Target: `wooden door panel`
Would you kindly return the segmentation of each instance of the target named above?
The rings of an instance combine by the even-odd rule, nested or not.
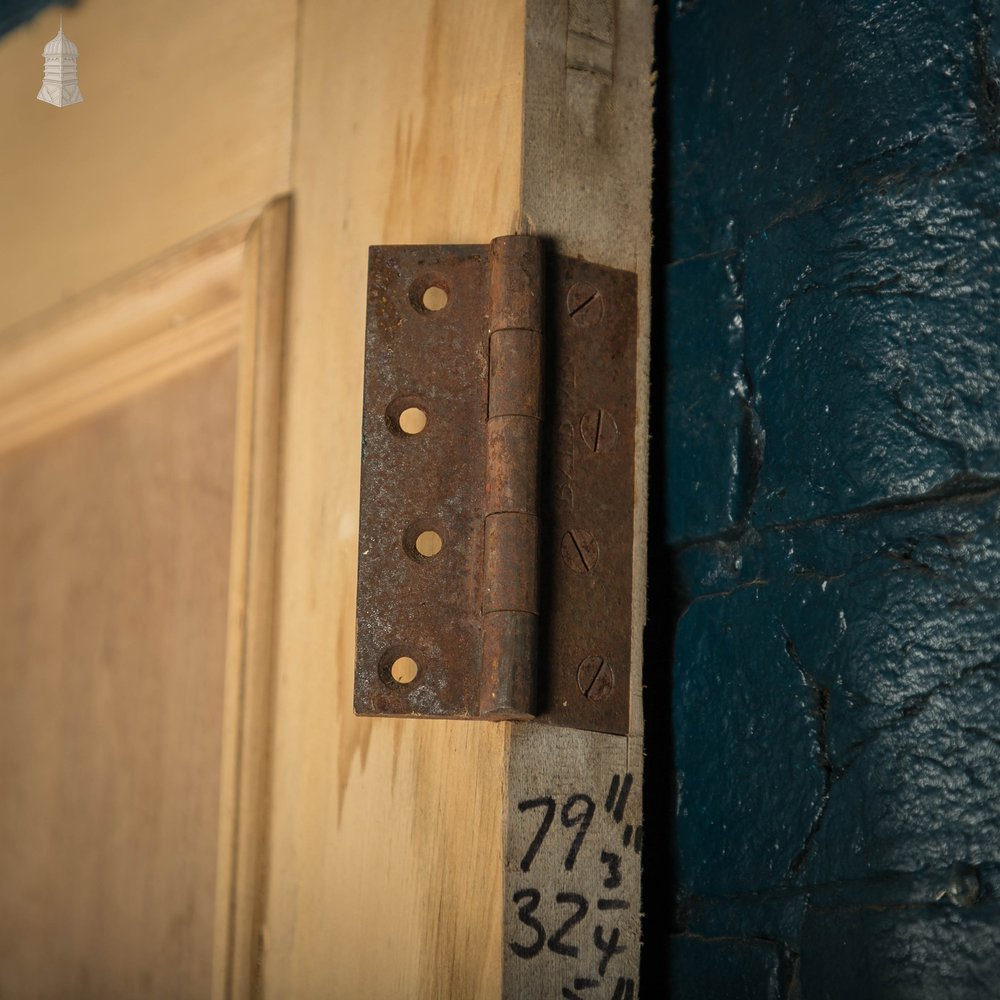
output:
[[[523,725],[355,718],[352,707],[366,264],[369,244],[484,242],[505,232],[538,232],[564,253],[639,272],[641,300],[647,291],[651,7],[642,0],[419,0],[224,2],[211,10],[193,0],[159,0],[122,14],[110,0],[90,0],[66,21],[79,44],[84,103],[64,112],[13,103],[0,109],[2,125],[18,138],[7,191],[6,289],[0,314],[0,471],[18,450],[37,455],[99,424],[112,453],[111,414],[149,404],[235,356],[235,387],[214,393],[234,409],[222,697],[200,737],[218,746],[214,907],[191,918],[210,935],[212,996],[479,997],[559,995],[578,967],[551,947],[525,960],[509,944],[524,928],[513,895],[528,886],[542,893],[547,937],[560,928],[559,894],[586,891],[592,912],[578,928],[581,962],[593,966],[601,851],[641,824],[641,644],[645,490],[642,454],[637,455],[633,632],[631,735],[619,738]],[[554,839],[526,875],[521,862],[535,816],[518,805],[545,796],[564,802],[583,792],[600,807],[572,885]],[[285,207],[240,220],[35,319],[22,318],[286,188],[295,196],[285,357],[276,346],[284,315]],[[621,927],[629,948],[608,969],[603,993],[623,995],[637,965],[639,857],[633,848],[622,883],[631,908]],[[45,30],[35,25],[3,42],[0,82],[30,77]],[[63,674],[42,675],[16,708],[26,718],[61,697]],[[42,599],[19,596],[14,566],[0,578],[0,603],[18,624]],[[613,784],[631,773],[635,789],[620,822],[602,806]],[[647,319],[641,308],[638,382],[645,385]],[[123,73],[136,57],[147,71],[123,90]],[[24,641],[54,642],[60,633],[26,629]],[[114,710],[90,691],[79,711]],[[213,820],[188,825],[203,849]],[[16,500],[17,517],[32,517],[29,489]],[[96,554],[84,546],[69,553],[83,567]],[[99,479],[94,462],[66,472]],[[19,669],[4,663],[4,683],[16,684]],[[45,540],[31,558],[56,560]],[[76,163],[53,183],[53,164]],[[11,829],[27,839],[29,826],[15,817]],[[645,441],[643,404],[636,439]],[[123,490],[112,475],[100,488]]]
[[[211,985],[235,431],[237,353],[233,350],[88,419],[0,456],[0,565],[5,567],[0,604],[0,953],[0,996],[205,997]]]
[[[258,217],[246,216],[154,263],[8,333],[0,342],[0,738],[0,997],[203,997],[224,992],[237,962],[247,965],[261,847],[270,650],[270,588],[287,203],[278,202]]]
[[[0,40],[0,120],[5,138],[0,206],[4,237],[0,241],[0,325],[23,321],[61,298],[78,294],[286,190],[292,129],[297,0],[149,0],[132,4],[111,0],[89,0],[82,4],[49,7],[28,24]],[[43,69],[42,48],[55,33],[62,12],[67,35],[79,46],[79,78],[84,101],[70,109],[49,108],[35,100]]]
[[[632,676],[631,736],[613,737],[525,724],[356,718],[352,698],[367,248],[372,243],[482,243],[507,232],[537,232],[568,253],[641,274],[637,385],[646,386],[652,9],[644,0],[498,0],[412,0],[403,15],[396,0],[357,5],[303,0],[291,181],[297,202],[286,389],[274,758],[263,994],[363,998],[556,997],[599,971],[594,933],[612,934],[612,923],[597,906],[603,891],[602,849],[623,853],[621,897],[630,904],[618,930],[627,950],[606,967],[601,996],[634,992],[638,963],[640,857],[621,841],[641,824],[641,632],[644,615],[645,404],[638,405],[632,663],[620,667]],[[520,865],[538,824],[520,802],[584,793],[600,804],[582,864],[567,874],[560,850],[540,852],[528,877]],[[512,896],[529,887],[542,893],[547,940],[569,915],[555,898],[562,892],[586,893],[590,911],[568,944],[579,947],[579,962],[546,946],[528,960],[510,949],[510,940],[532,940]],[[603,808],[612,784],[630,774],[634,786],[620,825]]]

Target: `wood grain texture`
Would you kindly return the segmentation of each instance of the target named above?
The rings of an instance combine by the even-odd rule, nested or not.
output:
[[[0,244],[0,327],[15,323],[160,253],[288,188],[297,10],[296,0],[148,0],[134,4],[90,0],[63,12],[66,32],[78,47],[82,104],[59,109],[35,100],[42,73],[42,47],[57,32],[58,12],[52,8],[0,41],[0,123],[5,138],[0,205],[4,236]]]
[[[247,234],[242,262],[240,364],[237,401],[233,511],[226,666],[226,701],[224,718],[213,991],[215,997],[249,997],[258,967],[263,909],[274,669],[273,620],[277,530],[281,400],[291,200],[283,197],[267,205]]]
[[[505,822],[504,941],[531,941],[531,933],[511,901],[514,893],[529,887],[540,892],[537,916],[551,932],[573,911],[556,903],[557,894],[571,892],[588,899],[588,913],[574,929],[578,958],[554,951],[547,943],[537,956],[526,960],[504,945],[503,996],[519,1000],[556,996],[577,977],[601,981],[601,995],[626,1000],[629,980],[638,991],[640,867],[635,838],[642,821],[642,637],[645,614],[647,477],[650,209],[652,162],[652,7],[643,0],[569,0],[568,4],[529,0],[527,9],[521,190],[522,227],[553,238],[559,252],[638,273],[637,427],[636,446],[630,735],[626,738],[521,724],[512,729],[508,763],[507,817]],[[545,850],[540,850],[529,871],[522,870],[525,851],[537,827],[538,809],[519,810],[518,804],[552,796],[560,810]],[[579,828],[565,825],[581,811],[579,803],[562,815],[568,796],[588,794],[596,803],[595,817],[571,872],[567,870],[566,839]],[[600,969],[601,952],[594,942],[599,927],[606,941],[617,925],[623,950]],[[620,815],[604,807],[614,789],[622,796],[627,774],[633,783]],[[610,879],[603,853],[620,855],[621,882]],[[599,899],[628,900],[628,910],[597,910]]]
[[[355,718],[352,711],[359,480],[367,247],[380,242],[483,242],[515,226],[519,188],[524,10],[520,0],[472,4],[459,0],[335,4],[306,0],[303,4],[293,182],[296,199],[283,441],[282,512],[276,642],[278,671],[263,983],[264,996],[379,998],[498,997],[500,990],[502,824],[507,726]]]
[[[289,201],[282,198],[0,335],[0,562],[15,569],[0,583],[0,688],[0,768],[13,782],[0,788],[0,995],[169,996],[248,995],[258,952],[272,671],[271,623],[281,374]]]
[[[637,793],[617,821],[601,800],[616,776],[641,779],[640,649],[645,466],[638,468],[633,737],[623,739],[522,726],[359,719],[352,714],[358,482],[367,246],[374,243],[486,242],[498,233],[529,230],[558,239],[561,251],[640,272],[640,301],[647,302],[650,9],[639,2],[418,0],[333,3],[311,0],[294,1],[206,4],[159,0],[129,8],[92,0],[67,16],[66,31],[80,47],[81,105],[59,110],[14,95],[40,74],[44,18],[0,42],[0,120],[20,145],[6,166],[5,241],[0,250],[0,325],[19,324],[0,338],[0,466],[155,397],[238,353],[230,467],[235,476],[221,699],[215,724],[219,750],[211,903],[199,894],[197,920],[210,948],[197,954],[197,981],[218,996],[450,997],[559,995],[566,958],[545,947],[539,968],[513,954],[507,943],[525,932],[510,899],[524,873],[525,797],[551,795],[561,808],[583,791],[596,801],[590,846],[640,823]],[[286,205],[253,226],[248,215],[199,263],[205,282],[170,266],[117,315],[113,281],[97,290],[106,299],[67,304],[55,354],[44,337],[60,317],[25,318],[289,187],[294,190],[288,342],[283,376],[278,341]],[[569,826],[560,813],[534,869],[550,895],[560,890]],[[576,884],[598,892],[592,856]],[[647,319],[641,317],[640,384],[644,384]],[[560,912],[553,898],[543,914],[550,931]],[[629,959],[637,958],[635,922],[628,924]],[[638,890],[638,865],[633,854],[627,890]],[[271,478],[281,438],[280,489]],[[268,531],[281,511],[277,553]]]
[[[80,420],[152,385],[237,346],[241,335],[241,301],[247,233],[258,213],[247,213],[134,271],[114,278],[83,295],[0,332],[0,450],[20,446],[35,437]]]
[[[211,982],[228,583],[237,359],[233,349],[201,366],[0,459],[0,565],[6,567],[0,597],[0,985],[3,997],[205,997]]]

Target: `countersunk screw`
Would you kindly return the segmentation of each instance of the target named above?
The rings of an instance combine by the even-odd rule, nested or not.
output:
[[[597,563],[599,558],[599,547],[597,541],[589,531],[578,529],[574,529],[565,533],[562,540],[561,549],[562,558],[571,569],[579,573],[589,573]]]
[[[604,308],[603,296],[599,290],[587,282],[579,282],[572,285],[568,292],[566,303],[568,312],[574,323],[580,326],[591,326],[597,324],[603,318]]]
[[[590,450],[596,453],[610,451],[616,443],[618,438],[618,430],[616,422],[612,414],[604,409],[594,409],[587,412],[583,417],[580,424],[581,435]]]
[[[601,701],[605,699],[612,693],[615,684],[614,673],[610,663],[605,657],[598,655],[591,655],[582,660],[577,669],[577,683],[582,694],[590,701]]]

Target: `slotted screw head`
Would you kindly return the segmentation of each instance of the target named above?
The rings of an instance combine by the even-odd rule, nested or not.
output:
[[[579,326],[591,326],[597,324],[603,318],[604,310],[604,301],[602,293],[594,286],[587,282],[577,282],[571,286],[567,294],[566,306],[572,321]]]
[[[615,681],[613,668],[605,656],[591,655],[582,660],[577,669],[577,683],[582,694],[590,701],[600,701],[605,699],[613,692]]]
[[[617,424],[612,414],[606,410],[598,408],[589,411],[582,417],[580,425],[581,436],[591,451],[595,453],[605,453],[613,449],[617,442],[619,434]]]
[[[561,549],[562,558],[571,569],[579,573],[590,573],[599,561],[599,547],[597,541],[590,532],[582,529],[574,529],[565,533],[562,540]]]

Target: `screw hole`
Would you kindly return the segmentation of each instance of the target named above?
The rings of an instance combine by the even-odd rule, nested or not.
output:
[[[424,292],[422,298],[422,303],[425,309],[434,312],[439,311],[447,305],[449,297],[447,291],[442,287],[435,285],[430,285]]]
[[[418,534],[415,540],[414,546],[417,552],[422,556],[426,558],[431,558],[439,554],[443,546],[443,539],[436,531],[430,530],[426,530]]]
[[[443,549],[445,537],[441,524],[435,519],[423,518],[411,523],[404,532],[401,540],[403,550],[408,557],[419,563],[425,562],[437,556]]]
[[[418,671],[417,663],[412,657],[406,656],[400,656],[393,661],[391,665],[390,672],[392,677],[397,683],[406,685],[412,683],[416,676]]]
[[[390,402],[385,411],[386,424],[390,432],[398,437],[412,437],[420,434],[425,430],[428,420],[428,410],[426,401],[421,396],[408,394],[398,396]]]
[[[407,407],[401,411],[398,417],[398,426],[406,435],[415,435],[420,433],[426,428],[427,418],[425,411],[417,407]]]

